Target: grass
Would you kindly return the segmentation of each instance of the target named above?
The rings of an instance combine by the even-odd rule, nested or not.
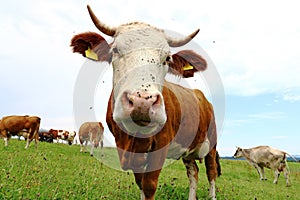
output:
[[[78,144],[71,146],[60,144],[40,143],[37,151],[32,144],[28,150],[24,150],[25,142],[11,139],[8,147],[4,147],[3,140],[0,144],[0,199],[101,199],[110,199],[114,200],[119,199],[139,199],[140,195],[139,190],[134,181],[134,178],[131,172],[123,172],[118,169],[120,169],[116,151],[112,148],[104,148],[104,157],[100,157],[100,151],[96,150],[94,158],[89,156],[89,153],[80,153]],[[218,199],[226,199],[230,200],[235,199],[241,200],[245,199],[273,199],[300,199],[300,164],[289,162],[291,187],[285,187],[285,180],[283,174],[280,177],[277,185],[273,185],[273,172],[266,169],[267,181],[260,181],[256,170],[245,161],[227,160],[221,160],[222,169],[223,175],[217,179],[217,195]],[[187,199],[189,191],[185,168],[181,161],[174,161],[162,170],[156,195],[156,199]],[[197,193],[198,199],[207,199],[208,193],[208,183],[206,178],[204,164],[199,164],[200,173]]]

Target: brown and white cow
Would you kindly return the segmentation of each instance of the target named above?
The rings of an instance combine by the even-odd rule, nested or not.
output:
[[[76,136],[76,132],[74,131],[58,130],[54,129],[50,129],[49,132],[52,136],[52,139],[55,139],[57,142],[58,144],[59,140],[67,141],[69,145],[72,145],[75,137]]]
[[[83,152],[83,146],[85,143],[85,147],[89,141],[91,144],[91,146],[90,155],[93,156],[93,152],[95,147],[96,149],[99,145],[99,142],[102,150],[103,146],[103,136],[104,128],[101,122],[85,122],[80,126],[79,133],[79,139],[81,146],[80,152]]]
[[[234,158],[239,158],[244,157],[248,161],[250,165],[254,166],[257,170],[260,176],[260,180],[267,180],[265,175],[264,168],[265,167],[273,170],[274,172],[275,178],[273,182],[275,184],[277,184],[279,175],[282,170],[286,179],[286,186],[289,186],[289,172],[286,160],[286,155],[290,155],[285,152],[271,147],[269,146],[258,146],[251,148],[247,149],[243,149],[239,147],[237,147],[237,149],[234,155]]]
[[[117,27],[110,27],[100,22],[88,5],[88,10],[92,20],[97,28],[103,33],[114,38],[113,42],[109,44],[102,36],[96,33],[88,32],[76,35],[72,39],[71,44],[73,51],[99,61],[112,63],[113,69],[113,89],[108,104],[106,121],[110,130],[114,136],[118,151],[121,167],[125,170],[133,170],[136,182],[141,191],[141,199],[154,199],[157,186],[158,178],[166,158],[182,159],[186,167],[190,184],[189,199],[196,199],[196,192],[198,177],[198,169],[196,161],[204,158],[208,180],[210,184],[210,197],[215,200],[215,181],[218,174],[217,168],[221,166],[217,164],[216,152],[217,134],[213,108],[201,91],[189,89],[166,81],[165,77],[168,72],[185,78],[193,76],[195,72],[205,70],[207,66],[206,61],[198,54],[190,50],[183,50],[171,55],[171,47],[179,47],[185,45],[197,34],[199,30],[186,37],[179,39],[170,38],[163,30],[141,22],[135,22],[121,25]],[[189,66],[187,71],[185,66]]]
[[[38,132],[40,125],[40,118],[36,116],[27,116],[29,115],[21,116],[14,115],[10,116],[4,116],[0,122],[0,133],[4,139],[5,145],[6,147],[8,144],[8,140],[12,137],[10,136],[15,136],[21,133],[25,134],[26,137],[27,135],[27,139],[25,148],[28,148],[32,140],[35,139],[35,147],[37,148],[39,137]]]

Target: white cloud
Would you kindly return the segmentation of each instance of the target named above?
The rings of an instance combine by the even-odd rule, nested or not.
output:
[[[291,95],[287,94],[289,95],[284,95],[284,98],[283,99],[287,101],[295,102],[296,101],[300,101],[300,95]]]
[[[286,117],[285,113],[281,112],[264,112],[262,113],[252,114],[248,115],[249,119],[252,120],[268,120],[281,119],[286,118]]]
[[[208,47],[209,54],[213,59],[222,76],[227,93],[247,96],[260,94],[268,92],[280,93],[288,87],[294,88],[300,86],[300,82],[297,75],[300,72],[298,54],[298,48],[300,44],[300,39],[299,34],[300,28],[300,24],[296,19],[300,17],[300,14],[297,9],[298,3],[294,1],[289,2],[288,4],[280,2],[265,3],[260,1],[239,2],[235,7],[237,9],[229,9],[232,4],[226,1],[223,6],[219,6],[215,12],[211,11],[215,14],[212,26],[215,26],[215,44]]]

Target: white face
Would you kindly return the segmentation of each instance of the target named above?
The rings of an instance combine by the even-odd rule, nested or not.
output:
[[[160,127],[162,127],[166,121],[166,116],[162,93],[162,88],[168,68],[168,63],[170,51],[168,44],[164,36],[164,33],[148,26],[141,29],[121,30],[116,36],[111,48],[112,57],[113,73],[114,101],[114,106],[113,117],[114,121],[121,125],[124,130],[132,134],[138,133],[145,134],[151,134]]]

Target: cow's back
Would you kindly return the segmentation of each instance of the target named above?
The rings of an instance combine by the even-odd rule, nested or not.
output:
[[[83,123],[80,127],[79,132],[79,137],[87,138],[89,135],[89,133],[93,133],[98,135],[99,134],[102,132],[103,132],[103,125],[101,123],[97,122],[87,122]]]
[[[13,133],[17,133],[23,129],[25,125],[26,121],[25,116],[19,116],[13,115],[11,116],[6,116],[2,118],[1,123],[1,128],[11,132]]]
[[[285,153],[279,150],[273,148],[269,146],[260,146],[253,148],[251,152],[250,157],[252,160],[260,165],[264,166],[268,168],[277,168],[280,164],[280,163],[285,161],[286,157],[285,158]]]

